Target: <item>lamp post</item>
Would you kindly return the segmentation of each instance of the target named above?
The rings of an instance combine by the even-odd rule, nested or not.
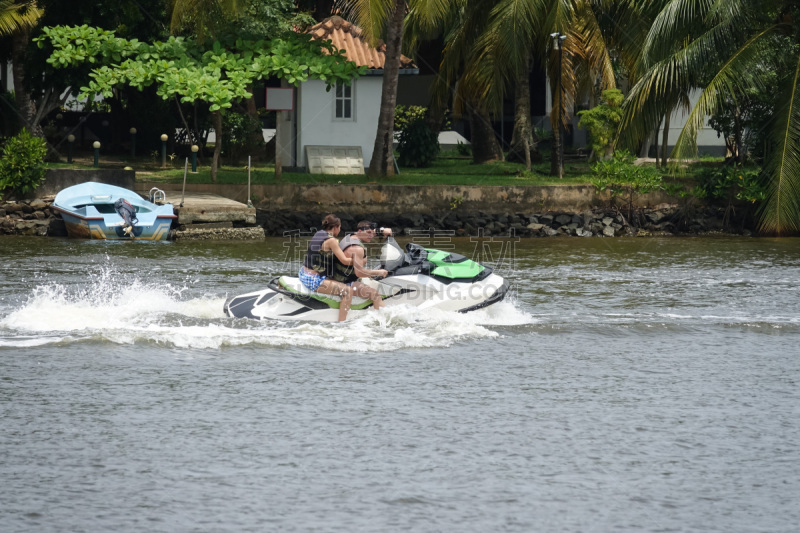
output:
[[[94,151],[94,165],[93,163],[94,168],[98,168],[99,158],[99,152],[101,144],[99,141],[94,141],[93,145]]]
[[[72,157],[73,145],[75,140],[75,136],[73,134],[69,134],[67,137],[68,147],[67,146],[68,152],[68,163],[72,164]]]
[[[192,145],[191,147],[192,157],[192,173],[196,173],[197,171],[197,153],[199,149],[200,148],[196,145]]]
[[[162,142],[162,148],[161,152],[162,158],[162,167],[166,167],[166,148],[167,144],[168,136],[167,134],[162,134],[160,138]]]
[[[131,158],[134,159],[135,157],[136,147],[135,149],[136,141],[136,136],[137,130],[134,126],[129,129],[129,132],[131,136]]]
[[[563,111],[564,113],[562,72],[563,64],[563,43],[567,36],[557,32],[549,35],[553,40],[554,49],[558,51],[558,67],[557,71],[558,83],[558,109],[557,113],[556,145],[554,148],[557,152],[557,174],[559,178],[563,178],[564,170],[563,160],[564,142]]]

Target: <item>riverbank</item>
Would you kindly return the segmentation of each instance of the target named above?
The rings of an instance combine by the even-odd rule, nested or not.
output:
[[[510,209],[502,212],[469,211],[457,206],[450,210],[396,213],[355,210],[335,211],[342,220],[344,231],[354,231],[359,220],[367,219],[394,229],[397,234],[406,236],[440,234],[463,236],[553,237],[560,236],[595,237],[694,235],[727,233],[732,234],[751,235],[753,231],[751,220],[740,212],[727,218],[724,209],[697,205],[687,201],[684,205],[661,204],[651,208],[640,208],[630,215],[623,209],[596,207],[579,211],[565,210],[543,210],[539,212],[516,212]],[[51,208],[53,195],[29,200],[0,202],[0,235],[67,236],[61,217]],[[293,233],[305,233],[319,227],[320,220],[331,210],[323,209],[298,211],[285,209],[269,209],[261,207],[257,209],[254,227],[262,227],[266,236],[282,236]],[[236,239],[240,237],[219,232],[215,234],[219,239]]]

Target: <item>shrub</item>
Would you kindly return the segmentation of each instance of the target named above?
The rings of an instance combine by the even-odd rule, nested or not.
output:
[[[412,123],[426,119],[428,108],[421,106],[410,106],[398,105],[395,107],[394,130],[397,134],[402,131]],[[449,111],[445,112],[439,127],[440,130],[449,130],[452,126],[449,116]]]
[[[434,161],[440,150],[437,134],[430,129],[423,120],[418,120],[406,126],[404,130],[400,133],[398,146],[399,158],[398,162],[401,166],[416,167],[427,167]]]
[[[617,129],[622,117],[622,110],[621,106],[624,99],[622,92],[617,89],[609,89],[602,92],[601,104],[590,110],[584,110],[577,113],[580,117],[578,126],[588,131],[594,159],[606,159],[611,155],[616,135]]]
[[[394,132],[403,132],[410,124],[424,120],[427,108],[420,106],[407,106],[399,105],[395,107],[394,128]]]
[[[744,202],[756,203],[767,197],[759,176],[759,168],[745,168],[733,165],[727,165],[719,168],[707,168],[700,173],[698,185],[693,192],[699,198],[714,200],[722,200],[732,204],[734,199]]]
[[[592,168],[596,178],[589,180],[599,193],[607,190],[610,194],[612,206],[617,198],[621,198],[627,206],[629,223],[636,225],[633,217],[639,213],[634,208],[634,201],[637,195],[644,194],[657,190],[663,189],[662,177],[657,168],[649,166],[638,166],[633,163],[634,159],[630,153],[624,150],[619,150],[613,154],[612,158],[595,163]]]
[[[0,191],[10,190],[15,195],[22,196],[34,190],[44,181],[46,170],[44,159],[47,153],[47,148],[44,139],[31,135],[27,129],[22,129],[20,133],[6,141],[0,161]]]
[[[723,220],[723,225],[728,226],[737,205],[745,205],[744,214],[748,215],[762,201],[766,198],[766,192],[760,177],[760,170],[756,167],[747,168],[737,165],[725,165],[718,168],[706,168],[698,175],[698,184],[691,193],[698,198],[711,202],[721,203],[725,209]]]

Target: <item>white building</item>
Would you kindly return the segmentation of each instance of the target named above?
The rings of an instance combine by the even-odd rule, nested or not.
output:
[[[280,153],[281,164],[285,167],[303,168],[320,173],[319,166],[327,167],[324,173],[362,173],[371,161],[379,116],[385,57],[385,44],[380,41],[376,49],[363,40],[360,28],[335,15],[312,27],[311,32],[317,39],[330,40],[335,47],[343,51],[349,59],[359,65],[368,67],[367,74],[353,81],[351,85],[339,84],[327,92],[325,82],[313,79],[303,83],[296,89],[294,111],[281,111],[278,115],[277,149]],[[419,71],[409,58],[402,56],[400,75],[414,75]]]

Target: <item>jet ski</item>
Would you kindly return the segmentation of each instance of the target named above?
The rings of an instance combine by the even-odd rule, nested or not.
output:
[[[509,289],[509,282],[493,272],[492,268],[473,261],[461,254],[425,248],[415,243],[407,244],[405,250],[392,237],[388,237],[381,250],[381,268],[388,271],[388,276],[381,279],[362,278],[360,281],[378,290],[386,306],[406,305],[424,309],[434,309],[464,313],[489,306],[502,300]],[[328,321],[338,321],[339,297],[313,292],[305,288],[297,277],[280,276],[271,280],[265,289],[233,297],[224,303],[224,311],[228,317],[259,319]],[[373,301],[354,296],[347,319],[366,313]]]

